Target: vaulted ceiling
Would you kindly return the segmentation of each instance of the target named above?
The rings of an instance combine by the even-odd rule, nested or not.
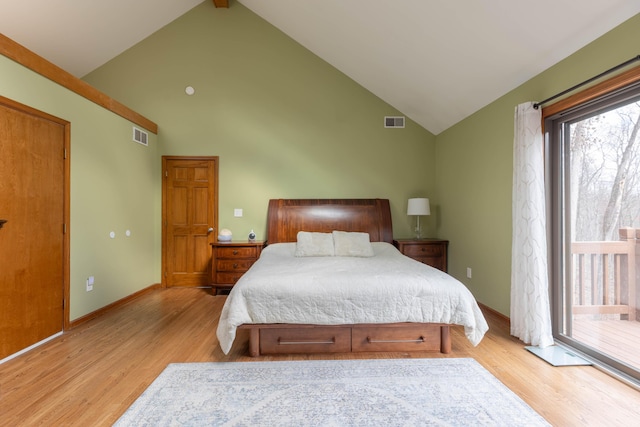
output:
[[[480,1],[474,0],[399,0],[392,2],[385,0],[231,0],[228,7],[245,6],[434,134],[441,132],[640,12],[640,0],[547,0],[525,1],[503,0]],[[71,0],[0,0],[0,32],[71,73],[80,77],[98,67],[202,2],[204,0],[115,0],[103,1]],[[206,0],[223,7],[227,0]]]

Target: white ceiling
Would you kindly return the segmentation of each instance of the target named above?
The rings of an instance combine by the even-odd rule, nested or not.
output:
[[[231,8],[236,1],[250,9],[432,133],[438,134],[600,36],[640,11],[640,0],[537,0],[533,1],[493,0],[230,0]],[[201,0],[0,0],[0,32],[80,78],[202,2]]]

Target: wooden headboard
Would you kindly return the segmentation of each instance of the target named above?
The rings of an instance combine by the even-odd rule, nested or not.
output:
[[[321,232],[330,232],[334,230],[369,233],[371,241],[378,241],[392,243],[392,223],[389,203],[389,199],[271,199],[269,203],[267,225],[267,243],[296,242],[298,231]]]

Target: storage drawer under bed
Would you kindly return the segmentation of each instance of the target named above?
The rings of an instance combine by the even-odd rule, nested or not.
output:
[[[405,325],[401,328],[392,325],[388,326],[368,325],[356,325],[352,327],[352,351],[356,352],[375,351],[441,351],[441,326],[437,324],[423,324],[412,326]]]
[[[288,353],[338,353],[351,351],[351,327],[333,327],[311,326],[300,329],[288,328],[270,328],[260,329],[260,353],[265,354]]]
[[[264,354],[321,353],[366,352],[386,351],[390,352],[425,351],[442,351],[442,324],[404,324],[372,324],[333,326],[311,325],[298,325],[294,328],[266,326],[259,328],[259,353]]]

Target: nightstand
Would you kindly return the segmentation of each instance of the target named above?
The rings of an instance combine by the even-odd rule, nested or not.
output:
[[[212,248],[212,286],[214,295],[217,295],[219,289],[231,289],[237,281],[253,264],[259,257],[262,249],[264,246],[264,241],[233,241],[231,242],[216,242],[211,244]]]
[[[407,256],[421,262],[441,270],[447,273],[447,258],[448,240],[426,238],[424,239],[394,239],[393,243],[403,255]]]

